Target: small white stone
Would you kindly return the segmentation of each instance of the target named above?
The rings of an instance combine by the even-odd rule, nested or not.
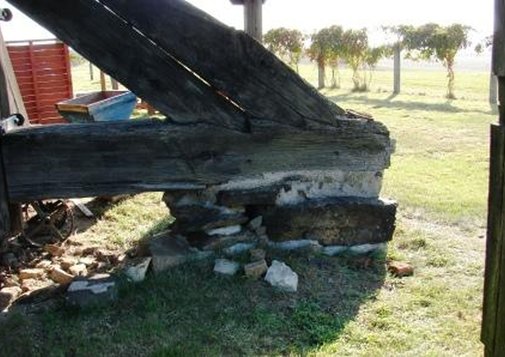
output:
[[[236,244],[224,249],[224,253],[231,256],[243,253],[244,252],[254,248],[256,245],[253,243],[238,243]]]
[[[298,275],[288,266],[285,263],[274,260],[271,265],[266,274],[265,279],[269,284],[284,291],[291,292],[296,292],[298,283]]]
[[[368,244],[356,245],[349,247],[349,251],[353,254],[360,255],[362,255],[370,253],[374,251],[386,249],[387,245],[386,243],[378,243],[376,244]]]
[[[136,264],[129,266],[125,269],[125,274],[131,281],[136,282],[140,282],[144,280],[148,269],[152,259],[151,257],[146,257]]]
[[[211,236],[218,235],[227,236],[239,233],[241,231],[242,227],[239,225],[233,225],[235,226],[230,226],[221,228],[213,229],[206,232],[207,234]]]
[[[340,246],[336,245],[338,246],[327,246],[323,247],[322,252],[322,254],[329,256],[335,256],[345,252],[348,248],[347,246]]]
[[[240,268],[240,264],[236,262],[225,259],[216,259],[215,261],[214,272],[220,274],[232,276],[236,274]]]

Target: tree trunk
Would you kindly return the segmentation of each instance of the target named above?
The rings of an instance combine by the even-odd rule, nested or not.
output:
[[[318,89],[326,88],[325,87],[325,65],[324,61],[320,60],[318,62]]]
[[[447,78],[448,76],[447,93],[447,98],[450,99],[455,99],[454,90],[455,75],[454,72],[453,67],[453,63],[452,61],[448,61],[447,69],[448,73]]]

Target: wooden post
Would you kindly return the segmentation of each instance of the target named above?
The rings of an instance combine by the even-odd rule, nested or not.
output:
[[[499,125],[491,125],[491,142],[488,209],[488,219],[485,274],[481,339],[485,346],[485,357],[505,356],[505,189],[505,59],[505,0],[495,0],[495,29],[493,43],[493,73],[498,79]]]
[[[399,43],[395,45],[394,52],[394,86],[393,93],[395,94],[399,94],[401,89],[401,47]]]
[[[100,71],[100,78],[101,92],[106,91],[107,87],[106,89],[106,80],[105,73],[102,71]]]
[[[89,65],[89,70],[90,80],[93,81],[94,79],[94,75],[93,66],[90,60]]]
[[[113,90],[118,90],[119,88],[118,81],[111,77],[110,78],[111,82],[111,86]]]
[[[245,32],[257,40],[257,41],[262,42],[263,37],[262,24],[262,6],[265,0],[230,0],[234,4],[244,5],[244,28]]]
[[[496,77],[491,71],[490,75],[489,86],[489,103],[495,105],[497,104],[498,90],[498,82]]]

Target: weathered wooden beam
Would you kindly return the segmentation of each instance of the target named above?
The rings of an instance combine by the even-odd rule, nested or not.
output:
[[[333,123],[338,116],[346,112],[321,95],[317,91],[274,55],[265,49],[261,44],[242,32],[226,26],[204,12],[183,0],[100,0],[121,17],[128,21],[146,36],[202,77],[212,86],[240,105],[252,117],[268,119],[304,128],[307,121]]]
[[[104,123],[44,126],[13,130],[2,137],[2,145],[9,198],[13,201],[24,201],[53,197],[74,197],[165,190],[181,187],[199,187],[226,182],[232,179],[252,177],[268,172],[303,170],[341,169],[351,171],[380,171],[389,165],[390,143],[388,130],[381,123],[365,120],[339,120],[337,126],[327,126],[311,130],[303,130],[266,121],[255,120],[250,133],[243,133],[202,123],[184,125],[152,120]]]
[[[263,0],[246,0],[244,3],[244,31],[261,43],[263,40],[263,19],[262,12]]]
[[[494,29],[493,44],[492,63],[493,73],[498,77],[505,77],[505,11],[505,0],[495,0],[495,8]]]
[[[491,153],[488,206],[488,221],[485,276],[483,310],[481,337],[482,342],[491,353],[486,353],[486,356],[502,356],[505,352],[505,302],[505,251],[504,247],[505,239],[505,219],[503,212],[505,205],[504,189],[505,185],[505,129],[501,126],[492,125],[491,130]]]
[[[49,30],[104,71],[114,77],[139,96],[143,98],[173,120],[181,123],[194,122],[207,122],[224,127],[245,131],[246,119],[244,113],[190,71],[163,49],[159,47],[97,1],[83,0],[68,1],[52,0],[9,0],[12,4]],[[163,19],[156,9],[158,4],[152,4],[150,19],[158,23]]]

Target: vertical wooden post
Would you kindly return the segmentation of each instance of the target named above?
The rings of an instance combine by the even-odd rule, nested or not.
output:
[[[118,90],[119,88],[118,81],[111,77],[110,78],[111,82],[111,86],[113,90]]]
[[[263,33],[262,28],[262,0],[246,0],[244,6],[245,29],[246,33],[250,34],[254,38],[260,42],[262,42]]]
[[[100,79],[101,91],[106,91],[107,87],[106,89],[106,77],[104,72],[102,71],[100,71]]]
[[[395,94],[399,94],[401,89],[401,47],[399,43],[395,45],[394,52],[394,84],[393,93]]]
[[[89,71],[90,81],[93,81],[94,79],[94,75],[93,66],[90,60],[89,65]]]
[[[489,103],[495,105],[497,104],[498,90],[498,82],[496,77],[491,71],[490,75],[489,84]]]
[[[258,41],[262,42],[263,38],[262,19],[262,6],[265,0],[231,0],[232,4],[240,5],[244,5],[244,28],[245,32]]]
[[[485,357],[496,357],[505,355],[505,49],[505,0],[495,0],[495,29],[493,43],[493,73],[498,77],[499,125],[491,125],[491,142],[489,188],[488,203],[488,219],[483,309],[481,339],[485,346]]]

